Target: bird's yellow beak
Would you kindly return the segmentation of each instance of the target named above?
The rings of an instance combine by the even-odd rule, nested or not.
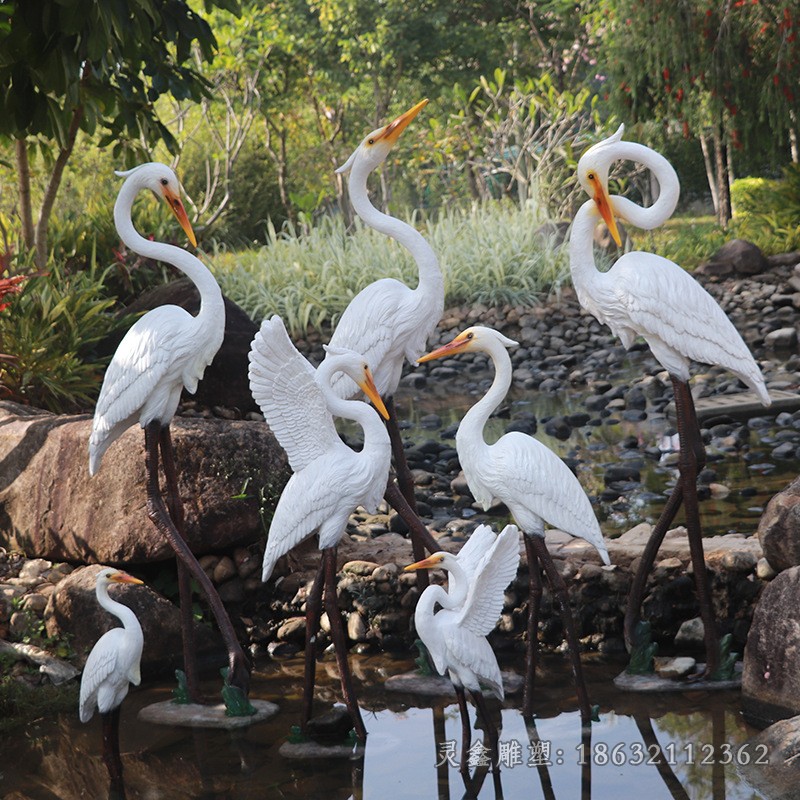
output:
[[[472,340],[472,337],[468,337],[467,332],[462,332],[450,342],[424,355],[417,359],[417,363],[422,363],[433,360],[460,353],[466,349]]]
[[[111,582],[129,584],[143,585],[144,582],[122,571],[119,571],[109,576],[108,580]]]
[[[190,241],[195,248],[197,244],[195,235],[184,206],[180,198],[173,193],[168,187],[163,187],[163,195],[168,205],[175,215]]]
[[[414,571],[422,569],[428,569],[435,568],[440,564],[443,559],[443,554],[433,554],[427,558],[409,565],[404,568],[404,571]]]
[[[365,370],[365,379],[358,384],[360,388],[377,409],[384,419],[389,420],[389,414],[375,384],[371,371],[368,369]]]
[[[593,198],[597,206],[602,218],[608,227],[611,234],[617,246],[621,246],[621,239],[608,192],[599,177],[595,175],[588,179],[595,192]]]
[[[429,102],[428,99],[424,99],[407,111],[388,124],[377,138],[379,140],[385,140],[391,147],[395,144],[401,134],[409,124],[425,106]]]

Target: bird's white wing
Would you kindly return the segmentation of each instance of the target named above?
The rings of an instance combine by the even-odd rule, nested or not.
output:
[[[491,463],[487,470],[493,493],[509,507],[517,524],[528,534],[542,532],[542,520],[551,526],[586,540],[598,550],[604,563],[609,563],[607,550],[600,527],[589,499],[579,481],[566,464],[546,446],[533,437],[519,432],[509,432],[490,448]]]
[[[382,395],[393,392],[396,386],[386,385],[396,361],[402,366],[405,350],[406,339],[419,328],[421,322],[405,311],[413,291],[397,280],[386,278],[372,283],[356,295],[345,310],[330,340],[331,345],[352,350],[364,356],[373,374],[378,391]],[[338,397],[351,398],[360,390],[347,375],[340,373],[332,379],[332,386]]]
[[[667,362],[670,354],[661,352],[660,342],[690,360],[705,364],[719,365],[731,371],[757,392],[764,403],[769,403],[769,399],[760,370],[738,331],[714,298],[693,278],[677,264],[654,254],[638,251],[627,254],[618,260],[605,279],[611,284],[620,318],[628,317],[628,326],[647,339],[656,356],[665,368],[681,377],[679,368]]]
[[[251,392],[272,431],[287,454],[292,469],[297,473],[323,453],[341,442],[321,391],[314,379],[315,370],[294,346],[280,317],[276,315],[263,322],[252,343],[249,355],[249,377]]]
[[[520,561],[519,546],[519,532],[516,526],[508,525],[496,538],[494,543],[482,558],[470,583],[467,599],[460,613],[459,624],[477,636],[485,636],[494,628],[502,611],[505,591],[516,575]]]
[[[484,635],[477,635],[465,626],[448,626],[443,632],[446,649],[447,666],[467,688],[474,690],[479,687],[470,684],[470,673],[474,676],[478,683],[488,686],[499,698],[503,700],[503,688],[500,670],[494,651]]]
[[[120,645],[117,640],[123,628],[114,628],[106,633],[99,639],[90,653],[85,665],[81,679],[79,702],[79,709],[81,722],[87,722],[93,714],[100,686],[110,677],[114,675],[117,666],[119,649]]]
[[[458,562],[469,580],[473,577],[482,559],[496,541],[497,535],[490,525],[485,524],[477,526],[458,553]]]

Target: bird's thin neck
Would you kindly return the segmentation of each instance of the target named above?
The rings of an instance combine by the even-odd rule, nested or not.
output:
[[[429,297],[443,295],[444,287],[443,279],[436,255],[426,239],[412,226],[394,217],[383,213],[373,206],[369,198],[367,187],[369,171],[363,164],[355,163],[350,173],[348,185],[351,202],[358,216],[370,227],[394,239],[408,250],[417,264],[419,280],[418,290],[424,290]]]
[[[600,274],[595,262],[594,249],[594,230],[600,219],[595,201],[590,199],[581,206],[576,214],[572,224],[569,242],[569,256],[570,268],[573,284],[582,305],[586,305],[582,296],[594,279]]]
[[[122,186],[114,208],[114,219],[119,236],[128,248],[139,255],[170,264],[185,274],[196,286],[200,295],[201,304],[198,319],[211,314],[223,306],[222,294],[218,284],[210,271],[198,258],[182,248],[166,243],[149,240],[139,234],[132,222],[131,213],[134,200],[140,188],[133,182],[129,180]]]
[[[127,606],[114,600],[109,596],[107,583],[98,582],[96,589],[96,595],[100,606],[110,613],[118,618],[122,623],[126,630],[135,631],[140,631],[141,629],[138,619],[132,610]]]
[[[512,377],[512,366],[511,359],[505,347],[498,342],[491,342],[487,352],[494,366],[495,374],[492,384],[484,396],[467,411],[460,424],[456,436],[457,445],[474,444],[485,447],[484,428],[490,416],[505,398],[511,385]]]

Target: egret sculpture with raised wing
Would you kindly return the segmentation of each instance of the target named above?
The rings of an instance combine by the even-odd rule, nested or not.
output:
[[[518,344],[492,328],[474,326],[458,334],[453,340],[419,359],[423,362],[464,352],[482,352],[488,355],[495,369],[494,381],[484,397],[469,409],[461,421],[456,434],[456,448],[467,483],[475,499],[487,510],[498,502],[505,503],[524,535],[530,580],[527,662],[523,707],[525,717],[532,714],[539,605],[542,592],[539,563],[543,566],[561,607],[565,631],[571,654],[577,693],[583,721],[590,722],[591,711],[582,674],[578,641],[565,583],[552,561],[544,540],[546,524],[585,540],[596,548],[605,564],[609,563],[608,552],[590,502],[578,480],[566,464],[547,447],[532,436],[516,431],[508,432],[492,445],[486,442],[484,428],[491,414],[505,398],[512,382],[512,364],[507,348]]]
[[[429,101],[423,100],[387,125],[368,133],[337,173],[347,174],[350,199],[357,214],[367,225],[397,241],[413,256],[418,269],[418,285],[414,289],[395,279],[383,278],[368,285],[356,295],[345,310],[331,338],[330,345],[354,350],[365,357],[374,375],[377,389],[386,402],[390,415],[388,423],[399,486],[409,508],[397,496],[392,483],[387,499],[395,506],[410,528],[415,557],[420,558],[424,555],[424,547],[436,549],[435,542],[409,514],[415,512],[413,481],[406,462],[392,397],[397,388],[405,359],[413,363],[426,349],[426,344],[442,315],[444,304],[444,282],[436,255],[426,239],[412,226],[375,208],[368,197],[367,180],[371,172],[383,163],[404,130]],[[333,381],[333,389],[340,397],[351,398],[359,392],[356,384],[341,372]]]
[[[315,679],[316,639],[319,629],[323,591],[345,699],[358,738],[363,742],[367,733],[354,694],[347,659],[347,646],[337,599],[336,564],[337,545],[346,528],[348,518],[359,505],[375,512],[384,494],[391,464],[391,448],[388,433],[377,412],[363,401],[340,399],[331,388],[333,376],[343,371],[386,418],[388,414],[376,388],[366,358],[352,351],[328,346],[326,358],[316,370],[295,348],[279,315],[263,322],[251,345],[249,375],[251,391],[266,420],[285,452],[294,473],[281,494],[269,529],[263,563],[262,580],[268,581],[278,558],[317,531],[322,554],[319,570],[307,599],[306,624],[305,681],[301,729],[305,729],[311,715]],[[357,422],[363,428],[364,444],[358,453],[341,441],[334,423],[334,415]]]
[[[622,140],[624,125],[615,134],[587,149],[578,162],[577,179],[591,198],[580,207],[573,222],[569,245],[570,267],[579,303],[617,335],[628,349],[639,335],[644,338],[657,360],[669,374],[673,385],[680,446],[678,481],[650,537],[629,596],[625,622],[625,638],[630,649],[634,640],[646,581],[661,542],[679,507],[683,503],[699,604],[704,625],[706,654],[706,675],[714,674],[720,662],[719,643],[704,558],[696,486],[697,475],[705,464],[705,454],[689,384],[691,361],[724,367],[751,388],[764,406],[771,402],[760,370],[744,341],[717,302],[688,273],[672,261],[648,252],[634,251],[621,256],[606,273],[596,269],[592,240],[596,224],[605,220],[616,243],[621,244],[616,218],[647,231],[661,225],[672,215],[681,190],[676,172],[665,158],[647,146]],[[643,164],[657,177],[659,188],[658,199],[649,207],[642,207],[623,197],[608,194],[609,167],[617,160],[630,160]]]
[[[195,578],[208,599],[228,649],[229,667],[224,695],[230,710],[251,713],[245,700],[249,687],[249,666],[227,614],[212,583],[185,542],[183,515],[169,426],[184,388],[192,394],[224,339],[225,315],[222,293],[212,274],[198,258],[178,246],[149,240],[136,231],[131,218],[132,205],[139,191],[149,190],[168,204],[193,244],[195,236],[180,197],[180,186],[172,169],[160,163],[147,163],[118,175],[126,177],[114,207],[115,226],[123,242],[132,252],[173,265],[191,279],[200,294],[200,309],[196,317],[174,304],[157,307],[138,319],[122,339],[107,369],[95,411],[89,443],[89,473],[95,475],[108,448],[126,429],[137,423],[144,429],[148,515],[173,548],[177,556],[184,646],[184,661],[190,698],[199,701],[192,633],[193,620],[189,574]],[[167,484],[169,512],[161,495],[158,469],[160,451]],[[237,699],[237,689],[244,697]]]
[[[140,665],[144,640],[141,626],[134,612],[127,606],[110,598],[108,588],[110,583],[121,584],[143,584],[139,580],[122,571],[111,568],[104,568],[96,576],[96,597],[100,606],[120,620],[123,627],[115,627],[103,634],[93,647],[85,664],[80,684],[79,713],[81,722],[89,722],[96,708],[102,716],[104,751],[104,759],[112,782],[120,782],[122,778],[122,764],[119,752],[119,716],[121,704],[128,693],[130,684],[138,686],[141,680]]]
[[[488,713],[482,692],[483,686],[500,700],[504,699],[502,676],[494,653],[486,637],[494,628],[502,611],[505,591],[516,575],[520,559],[518,529],[510,524],[497,536],[489,525],[480,525],[472,534],[458,554],[439,551],[425,559],[405,567],[405,571],[440,568],[448,571],[448,590],[438,585],[429,585],[419,598],[415,612],[415,627],[438,672],[450,676],[456,691],[462,722],[462,769],[470,743],[470,727],[465,692],[469,691],[482,716],[497,755],[497,731]]]

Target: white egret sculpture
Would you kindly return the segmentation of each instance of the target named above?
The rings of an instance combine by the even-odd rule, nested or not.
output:
[[[208,575],[201,568],[185,540],[183,516],[169,426],[184,388],[194,394],[207,365],[212,361],[224,338],[225,314],[222,293],[212,274],[197,257],[174,245],[149,240],[138,233],[132,224],[131,209],[138,192],[148,189],[166,201],[193,244],[197,244],[180,196],[180,186],[172,169],[160,163],[148,163],[118,174],[125,178],[114,207],[115,226],[122,240],[132,252],[172,265],[189,277],[200,293],[200,309],[196,317],[174,304],[157,307],[138,319],[122,339],[108,367],[97,403],[89,443],[89,475],[99,471],[105,450],[127,429],[138,422],[145,431],[148,515],[173,548],[178,559],[180,599],[184,644],[184,663],[189,694],[192,700],[200,701],[193,644],[190,575],[195,578],[208,599],[228,649],[229,668],[226,688],[236,687],[225,696],[230,711],[235,704],[235,688],[246,697],[249,686],[249,666],[227,614]],[[169,512],[160,493],[158,468],[160,449],[167,485]]]
[[[348,518],[359,505],[375,511],[385,492],[391,461],[391,448],[388,433],[377,412],[363,401],[341,399],[330,386],[335,375],[343,371],[373,403],[383,417],[389,416],[376,388],[366,358],[351,351],[328,346],[326,358],[316,370],[295,348],[279,315],[263,322],[251,345],[249,375],[251,391],[266,420],[285,452],[294,473],[281,494],[269,529],[261,579],[267,582],[278,558],[317,531],[321,554],[320,567],[306,602],[305,680],[301,729],[305,729],[311,716],[315,678],[316,639],[319,629],[323,591],[342,684],[342,691],[359,740],[366,741],[366,731],[355,696],[347,660],[347,646],[337,599],[336,564],[337,545],[346,528]],[[358,422],[364,433],[364,446],[358,453],[344,443],[336,431],[333,415]]]
[[[483,686],[500,700],[505,699],[499,664],[486,637],[494,628],[502,611],[505,591],[516,575],[520,559],[518,528],[508,524],[498,536],[487,524],[476,529],[457,555],[439,551],[425,559],[405,567],[405,571],[440,568],[449,571],[448,590],[438,585],[429,585],[418,600],[415,612],[415,627],[438,672],[449,675],[456,691],[462,722],[462,769],[466,766],[465,757],[470,745],[471,734],[465,692],[469,691],[482,717],[497,754],[497,731],[488,713],[482,691]]]
[[[387,500],[397,509],[410,529],[415,557],[422,558],[425,546],[432,552],[437,546],[427,530],[416,517],[413,482],[406,461],[392,397],[398,386],[404,361],[414,362],[426,349],[426,343],[441,318],[444,305],[444,282],[436,255],[426,239],[412,226],[375,208],[370,201],[367,189],[367,180],[371,172],[383,163],[404,130],[429,101],[423,100],[390,123],[367,134],[337,173],[347,174],[350,199],[357,214],[367,225],[397,241],[413,256],[418,269],[418,286],[413,289],[398,280],[386,278],[373,282],[358,293],[345,310],[330,341],[331,346],[350,349],[362,354],[370,365],[378,391],[385,400],[390,416],[387,426],[390,433],[398,483],[407,506],[398,495],[393,483],[388,488]],[[341,373],[333,381],[333,389],[340,397],[351,398],[357,394],[358,388],[350,378]]]
[[[571,654],[577,694],[584,723],[591,721],[591,711],[582,674],[578,640],[570,608],[566,586],[547,549],[544,537],[546,524],[586,540],[596,548],[605,564],[609,563],[608,552],[590,502],[576,477],[561,459],[535,438],[517,431],[507,433],[491,446],[485,441],[484,428],[491,414],[505,398],[512,382],[512,364],[507,348],[518,344],[492,328],[473,326],[460,333],[450,342],[418,359],[422,362],[466,352],[482,352],[488,355],[495,369],[494,381],[484,397],[469,409],[460,423],[456,436],[456,448],[467,483],[475,499],[487,510],[498,502],[504,503],[523,532],[530,577],[530,590],[527,665],[523,705],[524,716],[532,715],[532,707],[539,606],[541,591],[539,561],[543,566],[561,607],[563,623]]]
[[[123,627],[115,627],[103,634],[93,647],[87,659],[81,678],[79,704],[80,722],[89,722],[97,708],[102,718],[104,749],[104,759],[112,782],[119,783],[122,778],[122,764],[119,752],[119,716],[121,704],[128,693],[130,683],[137,687],[141,681],[140,666],[144,640],[141,626],[134,612],[127,606],[114,600],[109,596],[108,589],[110,583],[142,585],[141,581],[117,569],[105,568],[98,573],[96,579],[96,596],[100,606],[120,620]]]
[[[766,407],[771,401],[759,368],[744,341],[716,301],[683,269],[665,258],[638,250],[621,256],[606,273],[596,269],[593,250],[593,231],[602,218],[618,245],[620,238],[615,218],[648,231],[662,224],[672,215],[681,189],[676,172],[664,157],[640,143],[622,141],[624,125],[615,134],[589,148],[580,158],[577,169],[578,181],[591,198],[580,207],[573,222],[569,246],[571,274],[580,304],[618,335],[626,349],[641,335],[658,361],[670,375],[673,386],[680,444],[678,481],[654,529],[642,559],[630,593],[625,622],[625,636],[629,649],[634,641],[646,579],[668,527],[683,502],[699,605],[705,629],[706,676],[716,673],[720,656],[709,581],[705,567],[696,488],[697,475],[705,464],[705,454],[689,384],[691,361],[724,367],[751,388]],[[608,175],[612,162],[628,159],[642,164],[654,173],[659,185],[659,198],[646,209],[623,197],[608,194]]]

